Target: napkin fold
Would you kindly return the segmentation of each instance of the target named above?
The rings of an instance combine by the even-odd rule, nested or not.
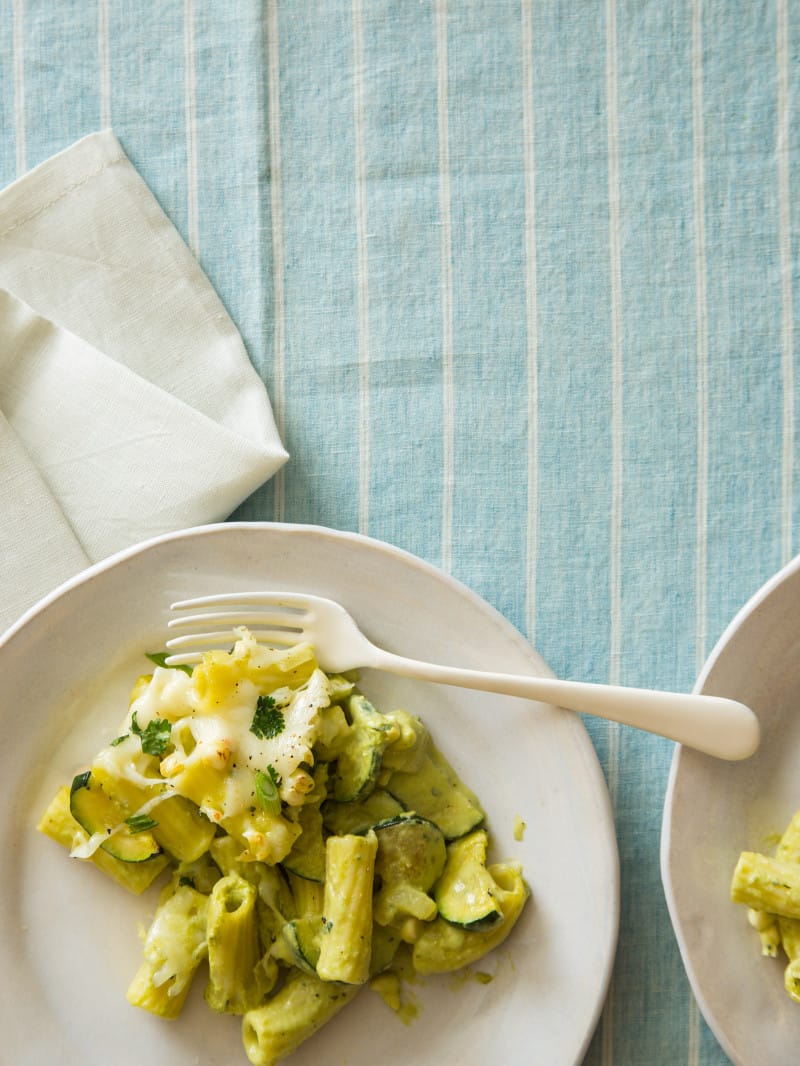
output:
[[[83,139],[0,191],[0,627],[5,628],[42,595],[84,567],[138,541],[171,530],[222,520],[286,461],[265,388],[250,362],[240,336],[205,274],[109,130]]]

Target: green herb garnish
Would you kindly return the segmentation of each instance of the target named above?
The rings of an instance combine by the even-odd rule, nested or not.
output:
[[[142,751],[146,754],[157,756],[163,755],[169,744],[172,725],[167,720],[155,718],[143,730],[138,724],[136,711],[132,713],[131,732],[135,735],[141,737]]]
[[[167,652],[157,652],[155,653],[146,653],[146,658],[158,666],[169,669],[179,669],[191,676],[193,668],[188,664],[173,666],[166,662],[167,656]]]
[[[110,742],[110,746],[115,747],[124,742],[128,738],[130,734],[127,733],[117,737]]]
[[[261,807],[269,813],[277,815],[280,811],[281,802],[278,788],[280,781],[280,776],[275,770],[273,766],[269,765],[266,772],[259,770],[255,771],[256,796]]]
[[[125,819],[125,823],[129,828],[132,835],[151,830],[157,826],[158,822],[150,817],[146,814],[134,814]]]
[[[263,695],[258,697],[255,713],[249,730],[260,739],[270,739],[279,735],[285,729],[285,720],[282,711],[277,707],[273,698],[267,695]]]

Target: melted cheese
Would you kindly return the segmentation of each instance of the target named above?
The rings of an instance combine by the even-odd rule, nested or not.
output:
[[[312,749],[319,726],[319,711],[330,704],[331,690],[327,676],[316,667],[311,647],[276,653],[257,645],[245,630],[231,653],[210,652],[191,676],[180,670],[156,667],[148,684],[138,683],[123,729],[128,738],[100,753],[97,759],[112,774],[143,786],[152,786],[156,774],[168,783],[170,789],[192,800],[214,821],[235,817],[257,806],[256,771],[267,772],[271,766],[279,777],[281,797],[286,802],[298,802],[292,790],[293,777],[303,765],[313,765]],[[132,732],[133,719],[141,731],[158,718],[171,722],[170,747],[162,759],[142,753],[140,739]],[[251,730],[259,696],[269,693],[284,717],[284,727],[276,737],[260,738]],[[306,663],[310,673],[297,688],[282,683],[284,676]]]
[[[129,729],[132,713],[136,713],[139,725],[144,727],[155,718],[164,718],[173,723],[186,715],[187,710],[195,708],[198,702],[195,692],[192,677],[182,670],[157,667],[147,685],[137,686],[136,696],[131,705],[126,725]]]
[[[145,958],[152,968],[152,983],[157,988],[167,982],[172,982],[166,993],[171,997],[179,995],[191,978],[206,950],[204,913],[197,906],[198,894],[190,889],[178,888],[173,897],[157,909],[153,922],[146,935],[143,952]]]

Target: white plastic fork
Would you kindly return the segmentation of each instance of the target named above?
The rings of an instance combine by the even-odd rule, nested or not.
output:
[[[169,621],[169,629],[182,632],[167,641],[167,664],[175,666],[200,662],[204,648],[227,646],[237,639],[236,627],[247,626],[259,642],[284,648],[304,641],[313,645],[321,668],[332,673],[361,668],[372,668],[417,679],[540,701],[645,730],[722,759],[739,761],[753,754],[759,745],[759,724],[755,713],[743,704],[729,698],[700,694],[686,694],[456,668],[405,658],[377,647],[363,634],[354,620],[340,604],[328,599],[302,593],[265,591],[214,595],[176,602],[171,607],[178,615]]]

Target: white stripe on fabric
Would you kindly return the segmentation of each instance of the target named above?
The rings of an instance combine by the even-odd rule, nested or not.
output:
[[[698,1006],[694,996],[690,993],[688,1009],[688,1028],[687,1059],[689,1066],[698,1066],[699,1060],[700,1034],[700,1014]]]
[[[692,42],[691,65],[693,159],[693,197],[695,241],[697,412],[695,593],[696,597],[695,632],[696,670],[700,670],[704,661],[707,637],[707,556],[708,402],[708,341],[706,255],[703,89],[703,17],[702,0],[692,0]],[[699,1066],[700,1016],[696,1001],[690,992],[687,1016],[687,1066]]]
[[[357,292],[359,386],[359,504],[358,516],[359,532],[366,534],[369,530],[370,438],[370,341],[369,318],[369,281],[365,136],[363,16],[361,0],[352,0],[353,60],[354,149],[356,214],[357,260],[358,279]]]
[[[606,0],[607,52],[606,58],[607,102],[608,178],[611,328],[611,476],[610,553],[609,577],[610,593],[610,622],[609,681],[618,685],[620,672],[622,499],[623,469],[623,386],[622,305],[619,163],[618,81],[615,0]]]
[[[452,562],[453,495],[454,481],[454,416],[453,325],[452,231],[449,144],[448,35],[446,0],[436,0],[437,89],[439,153],[440,245],[441,267],[442,343],[442,514],[440,563],[443,570],[450,572]]]
[[[535,141],[532,0],[521,0],[523,148],[525,232],[525,263],[527,378],[527,507],[526,624],[528,640],[535,644],[536,616],[536,581],[538,546],[538,328],[535,193]]]
[[[111,124],[110,54],[109,41],[109,9],[108,0],[98,0],[98,31],[97,35],[98,53],[99,87],[99,109],[100,125],[102,129],[110,128]]]
[[[195,256],[199,256],[200,245],[198,201],[198,167],[197,144],[196,98],[195,15],[194,0],[184,0],[184,51],[185,73],[185,117],[187,168],[187,224],[188,244]]]
[[[786,0],[777,0],[776,6],[777,123],[776,152],[778,186],[780,263],[781,269],[783,428],[782,483],[782,563],[787,563],[792,558],[793,540],[793,473],[795,417],[794,408],[793,301],[789,167],[789,141],[790,119],[788,23]]]
[[[696,501],[696,551],[695,572],[696,594],[696,667],[699,672],[705,659],[706,640],[707,522],[708,434],[708,323],[707,318],[704,145],[702,0],[693,0],[692,17],[692,118],[693,144],[693,187],[695,242],[696,326],[697,414]]]
[[[276,428],[281,439],[285,442],[286,372],[285,330],[284,247],[282,188],[280,85],[280,51],[278,5],[277,0],[267,0],[266,17],[268,60],[268,110],[269,120],[271,236],[272,242],[273,306],[273,377],[272,396]],[[285,520],[286,492],[285,469],[281,468],[273,480],[274,519],[280,523]]]
[[[621,614],[622,487],[623,471],[623,374],[619,148],[618,69],[616,20],[616,0],[606,0],[606,87],[608,178],[611,373],[611,485],[609,551],[609,683],[620,684]],[[607,773],[609,794],[613,808],[618,807],[620,728],[618,724],[609,722],[607,726]],[[601,1021],[601,1062],[606,1066],[613,1062],[614,1046],[614,1012],[615,990],[612,976]]]
[[[27,170],[25,103],[24,27],[25,16],[24,7],[24,0],[12,0],[13,64],[14,92],[15,144],[15,162],[17,177]]]

